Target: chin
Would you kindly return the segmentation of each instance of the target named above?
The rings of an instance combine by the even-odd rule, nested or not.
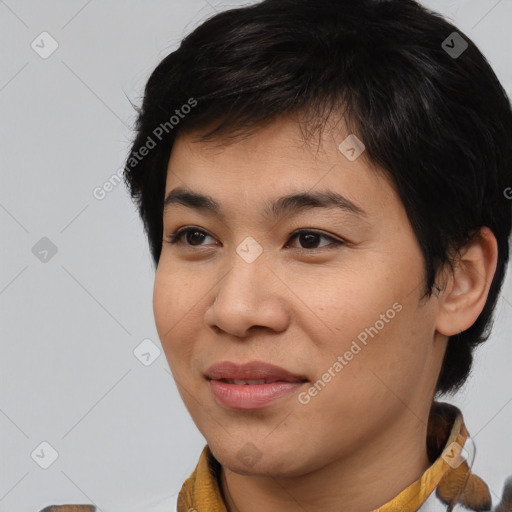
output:
[[[241,475],[267,476],[280,477],[293,477],[305,474],[314,469],[304,458],[304,455],[298,447],[287,447],[282,452],[278,451],[273,447],[267,447],[257,450],[253,444],[248,442],[242,444],[241,448],[232,451],[233,446],[226,448],[222,447],[218,451],[215,446],[210,445],[211,451],[224,468]],[[296,457],[301,452],[301,458]]]

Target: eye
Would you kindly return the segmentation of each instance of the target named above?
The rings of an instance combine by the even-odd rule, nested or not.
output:
[[[168,236],[165,241],[171,244],[183,245],[183,239],[184,235],[188,235],[186,237],[187,245],[194,246],[200,246],[200,242],[202,242],[205,237],[211,236],[202,229],[196,228],[186,227],[188,228],[182,228],[177,231],[173,234]]]
[[[306,250],[311,249],[313,250],[322,248],[332,244],[339,245],[344,245],[344,242],[318,231],[309,229],[300,229],[291,234],[289,240],[298,239],[303,247],[298,247],[298,249]],[[186,227],[180,229],[171,235],[169,235],[165,241],[171,244],[185,245],[194,247],[197,246],[201,246],[206,237],[214,238],[200,228],[190,227]],[[322,238],[331,242],[331,244],[327,244],[319,247],[317,242]],[[185,244],[184,237],[186,240]]]
[[[299,247],[299,249],[320,249],[327,246],[332,244],[327,244],[319,247],[317,246],[319,239],[324,239],[329,240],[336,245],[343,245],[344,242],[318,231],[309,229],[300,229],[295,232],[290,236],[290,240],[297,238],[301,244],[305,245],[305,247]]]

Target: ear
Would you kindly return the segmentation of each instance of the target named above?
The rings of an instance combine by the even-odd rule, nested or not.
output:
[[[483,226],[473,240],[461,250],[460,256],[454,263],[454,273],[449,273],[439,298],[439,303],[436,327],[437,331],[446,336],[451,336],[466,330],[473,325],[484,308],[497,265],[498,250],[495,236],[489,228]]]

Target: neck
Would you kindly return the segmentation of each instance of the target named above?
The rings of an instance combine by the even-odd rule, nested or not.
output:
[[[392,499],[420,477],[430,466],[426,447],[427,425],[428,413],[425,418],[411,421],[411,411],[406,409],[403,415],[355,452],[313,472],[295,477],[283,477],[240,475],[222,467],[221,474],[221,489],[228,512],[297,512],[307,510],[321,510],[325,512],[337,512],[341,510],[350,510],[354,512],[367,512],[378,508]]]

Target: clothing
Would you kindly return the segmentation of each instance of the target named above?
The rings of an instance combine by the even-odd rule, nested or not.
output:
[[[429,417],[427,436],[427,452],[431,465],[418,480],[402,491],[393,499],[373,512],[462,512],[475,511],[512,512],[512,477],[508,479],[499,504],[494,504],[487,484],[471,471],[474,455],[474,445],[465,426],[460,410],[454,406],[446,403],[434,402]],[[182,486],[178,499],[177,512],[188,512],[193,509],[199,512],[227,512],[222,495],[220,480],[220,465],[206,444],[201,454],[196,468]],[[96,512],[95,508],[78,508],[87,506],[62,505],[44,509],[39,512]]]

